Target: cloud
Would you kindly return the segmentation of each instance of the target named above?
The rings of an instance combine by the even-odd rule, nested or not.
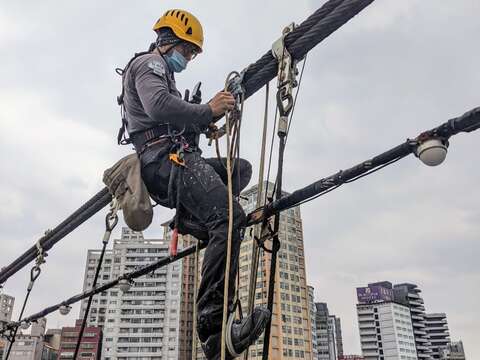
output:
[[[134,52],[144,50],[153,39],[152,24],[166,8],[179,6],[196,13],[205,25],[206,49],[177,79],[180,90],[201,81],[205,100],[221,88],[228,72],[242,69],[266,52],[283,27],[292,21],[301,22],[319,6],[318,2],[301,1],[292,6],[287,2],[206,2],[142,2],[142,6],[90,1],[64,3],[51,1],[34,3],[11,2],[0,11],[0,79],[0,154],[3,172],[0,181],[0,264],[5,265],[33,244],[47,228],[56,225],[102,188],[101,172],[132,149],[116,147],[115,138],[120,121],[115,98],[120,91],[120,79],[112,69],[123,66]],[[291,191],[369,158],[478,105],[478,60],[480,51],[474,46],[480,25],[475,16],[480,9],[476,0],[437,3],[432,0],[383,0],[375,3],[309,53],[285,157],[285,189]],[[346,352],[359,353],[359,342],[355,311],[355,287],[379,280],[416,283],[423,289],[427,310],[447,312],[452,339],[463,339],[469,358],[479,358],[477,297],[480,272],[475,255],[479,253],[478,171],[476,156],[479,134],[473,133],[453,137],[445,163],[439,168],[426,168],[413,156],[302,206],[308,283],[315,287],[317,301],[327,301],[332,312],[341,317]],[[38,310],[81,290],[86,249],[100,247],[104,212],[99,213],[58,244],[50,253],[27,312]],[[252,161],[255,173],[251,184],[256,183],[264,96],[263,89],[246,103],[242,139],[242,155]],[[9,280],[4,292],[15,294],[18,304],[23,298],[28,275],[26,269]],[[171,211],[157,208],[156,221],[145,235],[155,238],[163,236],[159,224],[171,216]],[[50,326],[70,324],[79,312],[75,308],[69,317],[49,316]],[[274,112],[275,81],[271,83],[271,117]],[[206,147],[205,155],[213,155],[213,149]],[[276,159],[273,155],[272,175],[276,169]]]

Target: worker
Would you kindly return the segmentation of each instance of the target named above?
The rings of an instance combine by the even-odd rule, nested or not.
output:
[[[174,74],[182,72],[193,59],[203,51],[203,29],[197,18],[187,11],[175,9],[165,12],[155,24],[153,28],[157,35],[156,42],[150,46],[149,51],[136,55],[123,70],[121,103],[124,111],[123,122],[141,161],[143,180],[152,196],[162,205],[172,208],[176,207],[180,217],[178,222],[184,233],[196,234],[193,227],[189,230],[188,224],[199,223],[206,231],[205,241],[209,242],[205,250],[201,272],[201,280],[196,301],[197,311],[197,333],[207,359],[216,359],[220,357],[226,257],[228,224],[228,207],[227,174],[225,168],[225,159],[204,159],[198,143],[200,133],[208,132],[214,120],[235,107],[235,100],[231,93],[224,91],[218,93],[206,104],[193,103],[183,99],[176,87]],[[226,341],[227,358],[237,357],[261,335],[271,314],[266,308],[256,308],[251,315],[242,319],[228,322]],[[246,216],[239,202],[234,199],[233,208],[233,223],[230,274],[226,275],[229,282],[228,302],[229,319],[233,320],[233,302],[241,239],[246,223]],[[236,196],[247,186],[252,172],[250,162],[239,158],[235,163],[233,175],[233,191]],[[172,158],[172,151],[182,155]],[[178,203],[172,202],[171,198],[178,198]],[[181,171],[171,171],[179,166]]]

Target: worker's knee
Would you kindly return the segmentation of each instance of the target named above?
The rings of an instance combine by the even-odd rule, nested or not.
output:
[[[234,218],[233,219],[233,223],[235,228],[245,227],[246,223],[247,217],[242,207],[238,202],[234,202],[233,207],[233,214]]]

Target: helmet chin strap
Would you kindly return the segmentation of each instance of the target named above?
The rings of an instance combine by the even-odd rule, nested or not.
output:
[[[176,43],[170,44],[172,45],[163,52],[160,49],[161,46],[157,44],[159,43],[157,41],[154,45],[154,49],[152,51],[156,49],[161,56],[163,57],[163,55],[167,54],[177,45],[181,43],[181,41],[177,41]]]

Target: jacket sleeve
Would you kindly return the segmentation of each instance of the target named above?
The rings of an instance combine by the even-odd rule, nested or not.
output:
[[[213,119],[212,111],[208,104],[191,104],[170,93],[167,78],[168,75],[162,72],[161,62],[159,67],[155,68],[150,61],[145,61],[140,64],[134,75],[135,86],[139,97],[145,112],[151,119],[160,123],[169,123],[173,126],[179,129],[187,128],[196,132],[206,129],[208,125]]]

